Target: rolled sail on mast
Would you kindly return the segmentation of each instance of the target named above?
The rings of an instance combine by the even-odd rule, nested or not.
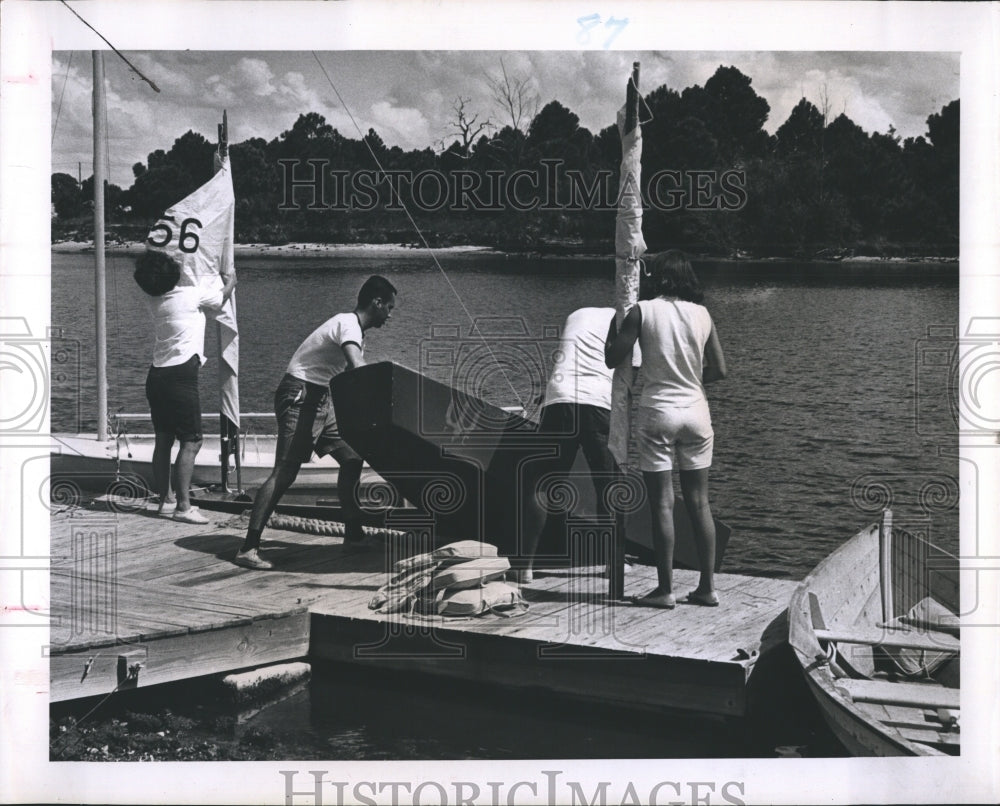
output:
[[[614,306],[616,311],[616,323],[620,327],[626,313],[638,300],[640,277],[640,259],[647,249],[642,234],[642,203],[640,190],[642,141],[638,117],[638,94],[639,63],[635,61],[627,89],[625,106],[618,114],[618,125],[622,142],[622,150],[615,236],[616,269]],[[638,345],[632,356],[626,358],[614,371],[612,389],[612,403],[609,438],[609,449],[621,467],[629,466],[629,443],[633,381],[639,358]]]

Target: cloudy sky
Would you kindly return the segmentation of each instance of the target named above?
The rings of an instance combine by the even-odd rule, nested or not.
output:
[[[125,54],[162,92],[156,93],[112,53],[105,54],[111,181],[127,188],[132,182],[131,166],[156,148],[169,149],[176,138],[191,129],[213,140],[222,109],[227,109],[232,143],[258,136],[269,140],[290,128],[300,113],[316,111],[344,135],[355,138],[372,126],[387,144],[407,149],[433,147],[447,137],[456,97],[469,98],[468,110],[499,121],[502,115],[492,105],[488,80],[499,73],[501,57],[509,73],[530,79],[542,105],[555,99],[580,116],[581,124],[595,133],[612,122],[633,59],[642,62],[641,86],[644,93],[664,84],[676,90],[705,82],[720,65],[733,65],[751,78],[753,89],[768,101],[771,111],[765,127],[773,133],[803,96],[818,105],[825,89],[833,116],[843,112],[868,132],[886,132],[892,125],[902,137],[926,134],[926,118],[959,95],[959,59],[957,53],[913,52],[765,52],[425,51],[245,52],[156,51]],[[91,60],[89,52],[54,52],[52,72],[52,169],[76,176],[79,162],[84,179],[91,174]]]

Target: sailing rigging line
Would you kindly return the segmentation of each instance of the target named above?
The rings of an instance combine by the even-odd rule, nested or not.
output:
[[[480,331],[477,321],[468,309],[454,285],[441,265],[433,248],[430,247],[423,233],[399,194],[395,193],[392,182],[389,181],[390,194],[394,194],[396,200],[403,210],[411,225],[430,254],[436,266],[472,325],[472,330],[476,332],[522,409],[526,413],[526,406],[489,344],[484,334]],[[351,120],[381,173],[388,179],[388,175],[371,146],[369,141],[341,95],[315,51],[310,51],[345,111]]]
[[[60,0],[64,6],[72,12],[85,26],[91,30],[115,52],[131,69],[135,73],[155,91],[159,94],[160,90],[155,83],[146,77],[116,48],[112,45],[110,41],[106,38],[73,9],[65,0]]]
[[[70,51],[62,88],[53,125],[51,139],[54,142],[55,135],[66,89],[68,83],[68,79],[73,57],[73,51]]]

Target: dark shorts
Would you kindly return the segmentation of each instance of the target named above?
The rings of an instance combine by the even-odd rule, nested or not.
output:
[[[569,473],[579,450],[583,451],[589,467],[599,512],[606,512],[605,489],[618,475],[619,469],[607,446],[608,441],[610,414],[609,410],[586,404],[554,403],[543,407],[538,432],[538,440],[551,440],[554,456],[550,459],[538,464],[535,472],[544,475]]]
[[[541,412],[540,433],[576,439],[580,442],[593,441],[606,447],[608,439],[610,422],[610,410],[587,404],[555,403],[543,407]]]
[[[278,427],[278,439],[276,449],[276,463],[308,463],[313,451],[320,456],[331,454],[341,463],[353,460],[361,462],[361,457],[342,439],[338,431],[328,387],[306,382],[286,374],[276,390],[274,404]]]
[[[201,409],[198,382],[200,360],[197,354],[184,363],[166,367],[150,367],[147,376],[145,389],[150,408],[154,431],[173,435],[182,442],[194,442],[202,439]]]

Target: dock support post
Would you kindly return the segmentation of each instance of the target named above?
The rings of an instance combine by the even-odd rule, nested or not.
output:
[[[143,665],[142,661],[147,657],[145,651],[130,651],[117,655],[117,690],[133,689],[137,687],[140,671]]]

